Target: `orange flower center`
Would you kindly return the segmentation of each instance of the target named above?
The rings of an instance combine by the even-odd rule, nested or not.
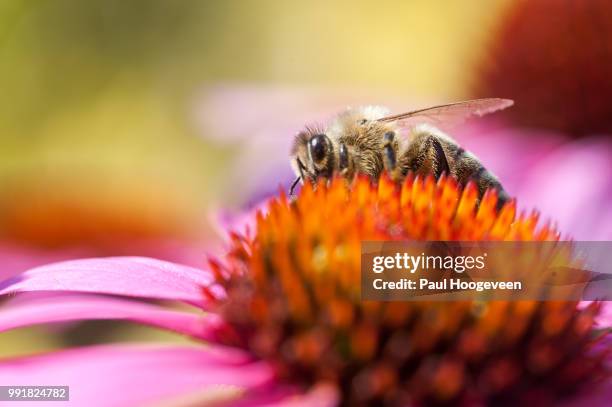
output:
[[[602,371],[601,357],[590,354],[593,319],[598,310],[597,304],[580,311],[575,302],[376,302],[360,300],[360,244],[365,240],[558,240],[558,232],[548,227],[537,228],[536,214],[516,218],[514,202],[507,204],[497,212],[495,191],[489,191],[478,205],[476,187],[469,183],[462,191],[453,179],[443,177],[436,183],[433,178],[408,178],[400,186],[384,176],[376,185],[365,178],[357,178],[350,186],[340,177],[313,187],[307,184],[293,202],[282,196],[270,202],[267,215],[258,214],[254,236],[233,235],[231,248],[224,263],[212,261],[211,266],[229,294],[219,307],[230,327],[223,336],[229,344],[242,347],[274,365],[280,378],[306,386],[324,382],[336,385],[344,405],[385,405],[519,402],[549,403],[576,389]]]

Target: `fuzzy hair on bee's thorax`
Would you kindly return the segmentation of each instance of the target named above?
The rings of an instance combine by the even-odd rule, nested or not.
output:
[[[398,131],[392,123],[385,123],[377,121],[389,113],[388,109],[380,106],[365,106],[353,109],[348,109],[337,116],[330,124],[326,130],[332,141],[339,148],[342,143],[348,151],[349,161],[349,166],[344,176],[351,177],[359,173],[365,174],[373,178],[378,178],[384,169],[382,144],[384,133]],[[399,147],[399,140],[394,142],[396,152]]]

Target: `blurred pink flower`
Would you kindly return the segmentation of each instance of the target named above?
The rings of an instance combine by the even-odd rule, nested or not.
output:
[[[511,196],[518,197],[524,208],[536,208],[546,215],[546,219],[556,223],[563,232],[577,240],[612,240],[612,213],[609,209],[609,203],[612,198],[612,179],[608,176],[612,171],[612,140],[602,135],[576,140],[558,132],[509,127],[498,121],[493,114],[490,118],[473,121],[451,132],[452,136],[463,146],[477,155],[485,166],[497,175]],[[279,187],[286,191],[294,177],[289,164],[288,156],[293,137],[305,124],[323,122],[348,106],[375,104],[384,105],[397,112],[449,101],[443,100],[418,102],[388,92],[360,90],[280,87],[229,86],[212,88],[204,93],[197,112],[202,134],[224,143],[233,143],[238,146],[238,155],[228,175],[232,191],[239,191],[239,198],[248,208],[256,205],[263,199],[278,193]]]

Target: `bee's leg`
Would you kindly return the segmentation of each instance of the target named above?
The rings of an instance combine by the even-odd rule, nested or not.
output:
[[[453,175],[442,144],[436,137],[424,132],[413,133],[409,144],[404,147],[404,150],[400,151],[399,162],[398,166],[401,170],[402,176],[405,176],[410,172],[423,177],[430,175],[438,179],[445,173],[448,175]]]
[[[339,172],[342,176],[346,176],[349,170],[349,155],[348,150],[345,144],[346,143],[340,143],[339,150],[339,160],[338,164]]]
[[[507,192],[500,186],[500,189],[498,189],[498,200],[496,206],[497,211],[500,211],[506,203],[508,203],[511,199]]]
[[[394,137],[395,139],[395,132],[390,131],[385,133],[383,138],[384,160],[385,169],[391,177],[392,179],[397,180],[399,179],[399,172],[397,164],[397,158],[396,153],[393,147]]]
[[[302,178],[298,176],[292,184],[289,191],[289,195],[290,197],[294,196],[294,191],[296,187],[301,179]]]
[[[432,150],[432,152],[435,158],[435,163],[433,167],[433,174],[436,179],[440,178],[441,175],[445,173],[447,176],[451,174],[449,165],[443,148],[439,141],[434,137],[428,137],[427,143],[428,149]]]
[[[299,170],[300,175],[296,177],[295,181],[292,184],[290,188],[289,193],[290,196],[294,196],[294,191],[296,187],[301,180],[305,180],[304,172],[305,168],[303,164],[299,158],[297,158],[297,166]]]

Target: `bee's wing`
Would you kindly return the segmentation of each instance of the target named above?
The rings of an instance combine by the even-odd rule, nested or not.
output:
[[[381,118],[379,121],[386,122],[396,122],[398,126],[405,128],[409,128],[417,124],[428,123],[440,128],[445,129],[451,128],[473,117],[479,117],[511,106],[514,102],[510,99],[492,98],[484,98],[447,104],[421,109]]]

